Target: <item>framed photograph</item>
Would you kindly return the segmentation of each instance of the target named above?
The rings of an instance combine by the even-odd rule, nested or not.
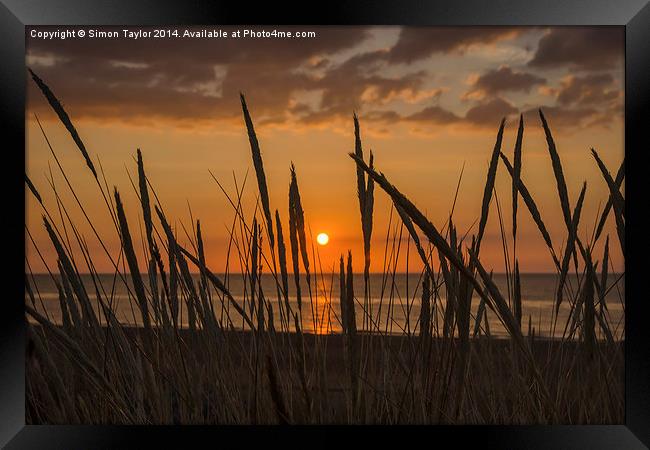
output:
[[[260,444],[333,446],[357,432],[367,446],[447,440],[461,447],[524,449],[643,449],[650,445],[650,354],[645,277],[648,248],[646,206],[650,56],[650,8],[645,1],[481,2],[356,2],[294,7],[223,2],[119,1],[3,1],[0,7],[2,63],[0,82],[5,142],[4,282],[0,443],[8,449],[186,447],[208,442],[227,448]]]

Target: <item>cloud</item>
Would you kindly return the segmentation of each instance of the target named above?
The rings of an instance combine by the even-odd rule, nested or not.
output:
[[[541,108],[548,123],[551,130],[560,129],[574,128],[596,123],[600,118],[596,109],[592,108],[576,108],[572,109],[560,106],[546,106]],[[539,121],[539,108],[533,108],[527,110],[523,113],[525,118],[528,122],[533,121]]]
[[[33,68],[47,83],[68,108],[73,118],[111,119],[132,122],[140,120],[150,121],[160,118],[187,122],[205,120],[238,120],[241,113],[238,97],[240,91],[246,93],[257,118],[273,117],[278,121],[278,111],[287,112],[293,92],[308,89],[316,89],[318,83],[308,71],[300,70],[305,66],[319,66],[330,55],[353,48],[370,37],[369,28],[352,27],[320,29],[316,28],[319,38],[290,41],[280,41],[273,39],[225,39],[221,40],[199,39],[189,41],[181,39],[160,40],[152,39],[132,40],[116,39],[109,42],[77,39],[46,41],[34,39],[27,40],[28,58]],[[29,104],[44,113],[50,112],[31,82],[28,99],[38,100]]]
[[[314,88],[322,90],[322,95],[318,111],[303,117],[304,121],[314,123],[334,117],[349,117],[354,110],[360,110],[363,105],[383,104],[395,98],[410,99],[421,97],[421,89],[427,76],[426,72],[420,71],[405,73],[401,76],[389,77],[382,75],[382,69],[386,54],[384,50],[362,53],[350,58],[337,66],[331,67],[321,78],[314,82]],[[429,91],[430,96],[440,95],[438,90]]]
[[[361,117],[365,120],[372,120],[395,123],[401,122],[432,126],[468,125],[474,128],[491,128],[498,125],[499,121],[504,117],[509,117],[518,112],[517,108],[505,100],[497,97],[490,100],[479,103],[470,108],[464,116],[459,115],[447,109],[437,105],[428,106],[414,113],[405,115],[400,115],[393,112],[381,111],[374,111]]]
[[[29,40],[28,51],[33,68],[68,106],[73,117],[148,123],[161,119],[190,123],[240,120],[239,92],[245,93],[258,124],[278,124],[290,120],[306,124],[320,124],[339,118],[348,118],[353,112],[397,102],[412,104],[439,98],[444,89],[423,85],[428,76],[427,72],[402,70],[390,76],[385,75],[388,50],[353,51],[372,37],[371,28],[346,27],[318,29],[318,39],[294,41],[230,39],[215,41],[200,39],[189,42],[181,40],[112,40],[108,46],[91,40],[69,40],[52,42]],[[37,101],[29,104],[41,113],[50,114],[45,102]],[[30,98],[39,99],[40,95],[30,84]],[[300,99],[315,93],[317,98],[307,102]]]
[[[386,122],[391,123],[395,123],[400,121],[404,118],[401,115],[394,111],[380,110],[372,110],[362,115],[362,119],[365,121]]]
[[[450,111],[438,106],[429,106],[413,114],[406,116],[403,120],[414,122],[425,122],[433,124],[444,125],[455,123],[457,123],[463,119]]]
[[[499,41],[512,38],[521,33],[521,29],[502,27],[432,27],[428,28],[406,27],[401,30],[397,43],[390,50],[388,58],[391,63],[409,63],[426,58],[436,53],[462,52],[472,45],[476,44],[489,45]]]
[[[569,28],[559,27],[550,30],[539,42],[538,47],[533,57],[528,63],[529,67],[546,68],[554,68],[567,66],[582,70],[609,69],[616,67],[622,60],[624,48],[624,33],[621,27],[573,27]]]
[[[622,104],[623,94],[614,77],[608,73],[593,73],[582,76],[570,75],[562,79],[558,87],[552,88],[549,92],[555,99],[555,104],[543,107],[544,114],[554,121],[555,128],[588,127],[598,126],[607,128],[615,121],[623,118],[623,111]],[[537,109],[526,111],[526,114],[536,114]]]
[[[478,104],[467,111],[465,118],[471,124],[483,126],[498,126],[499,121],[504,117],[508,117],[519,112],[517,108],[507,101],[501,98],[497,97],[486,102]]]
[[[509,66],[502,66],[495,70],[490,70],[477,77],[473,83],[472,87],[465,95],[466,98],[482,98],[495,95],[507,91],[528,93],[533,87],[546,84],[547,79],[525,72],[513,71]]]
[[[563,81],[557,95],[557,100],[560,105],[595,105],[599,106],[608,105],[622,97],[622,92],[614,84],[614,78],[609,74],[592,74],[584,76],[570,76]]]
[[[403,28],[394,46],[370,27],[315,28],[318,39],[291,40],[261,39],[132,40],[120,39],[108,41],[70,39],[61,41],[28,40],[28,63],[50,86],[66,107],[74,120],[87,119],[159,126],[194,126],[227,122],[241,127],[240,92],[245,93],[256,124],[323,126],[335,121],[348,120],[354,110],[369,121],[437,126],[460,124],[478,128],[494,127],[503,116],[510,116],[539,102],[531,97],[535,87],[544,88],[551,105],[575,111],[563,113],[569,123],[605,123],[595,120],[607,111],[620,114],[621,92],[609,74],[575,74],[562,80],[500,65],[491,58],[485,60],[478,51],[463,56],[463,67],[424,68],[404,65],[441,52],[461,54],[475,45],[490,46],[510,38],[508,45],[528,45],[514,38],[525,32],[520,29],[496,27],[444,28]],[[31,81],[28,93],[28,107],[42,116],[52,112]],[[460,98],[451,98],[449,92],[466,89],[461,83],[470,70],[480,73],[471,82],[470,91]],[[502,97],[507,92],[530,94],[516,105]],[[555,28],[543,36],[536,58],[547,40],[556,33]],[[462,114],[462,99],[472,101],[466,114]],[[444,87],[435,83],[445,78]],[[442,68],[444,78],[437,75]]]

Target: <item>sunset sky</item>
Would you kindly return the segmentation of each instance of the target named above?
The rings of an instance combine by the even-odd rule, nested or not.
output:
[[[116,185],[122,195],[133,236],[140,237],[141,211],[128,174],[137,182],[136,149],[141,148],[148,176],[182,242],[185,238],[180,224],[191,230],[191,217],[201,220],[209,268],[221,273],[234,212],[212,177],[210,171],[232,195],[248,173],[243,210],[251,216],[258,191],[238,95],[244,92],[258,134],[268,183],[272,210],[279,209],[284,227],[288,229],[289,164],[295,163],[306,220],[314,238],[322,231],[331,237],[327,246],[319,247],[324,272],[329,272],[341,253],[352,249],[356,270],[362,271],[362,242],[354,163],[347,154],[354,149],[352,113],[359,115],[364,152],[374,151],[375,165],[441,229],[446,223],[462,167],[464,172],[453,219],[462,236],[479,218],[488,164],[501,118],[508,119],[502,149],[512,159],[518,115],[523,112],[526,129],[523,142],[522,177],[537,203],[558,252],[567,238],[552,168],[536,108],[544,109],[561,157],[573,209],[584,180],[588,184],[579,233],[587,242],[609,193],[589,150],[593,146],[614,174],[623,160],[624,40],[623,28],[478,28],[318,27],[274,28],[317,32],[313,39],[39,39],[27,37],[27,64],[47,83],[65,107],[97,166],[101,163],[110,187]],[[70,194],[33,116],[37,114],[78,196],[110,249],[117,255],[119,239],[93,178],[72,140],[32,81],[28,79],[26,170],[55,218],[60,218],[49,182],[50,168],[57,189],[95,258],[98,271],[112,269]],[[518,252],[522,272],[553,272],[552,260],[525,206],[520,199]],[[390,207],[386,194],[376,189],[371,271],[381,271]],[[486,268],[503,273],[504,264],[495,198],[481,252]],[[55,269],[54,251],[42,225],[40,205],[28,195],[27,225],[46,261]],[[511,219],[511,186],[508,172],[499,166],[496,189],[509,239]],[[606,228],[617,270],[623,270],[612,215]],[[28,259],[33,272],[46,270],[29,242]],[[416,252],[411,248],[409,270],[420,266]],[[246,27],[207,27],[231,31]]]

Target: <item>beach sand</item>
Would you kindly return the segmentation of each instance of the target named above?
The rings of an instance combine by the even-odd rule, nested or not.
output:
[[[157,347],[156,353],[164,359],[177,348],[183,348],[183,359],[193,361],[190,376],[204,396],[199,400],[205,413],[197,415],[190,423],[220,423],[210,419],[210,405],[219,401],[219,395],[228,392],[249,403],[258,391],[260,396],[267,396],[272,389],[267,375],[273,363],[275,376],[279,381],[281,402],[290,412],[290,423],[305,423],[317,411],[326,417],[325,423],[345,423],[352,393],[352,380],[347,357],[350,350],[346,336],[338,334],[325,335],[303,334],[302,338],[296,333],[225,331],[208,336],[208,331],[180,329],[177,335],[158,336],[155,343],[170,343],[168,348]],[[450,409],[439,405],[442,401],[454,404],[458,382],[460,340],[400,335],[383,336],[359,333],[356,339],[357,353],[361,348],[364,356],[359,381],[365,384],[365,396],[372,392],[373,401],[400,398],[415,405],[422,394],[431,397],[430,407],[432,411]],[[469,341],[469,366],[465,383],[470,383],[477,397],[485,397],[485,401],[472,401],[479,410],[466,423],[485,423],[476,418],[494,416],[494,405],[512,405],[517,402],[516,394],[508,389],[514,376],[534,379],[521,353],[513,351],[514,341],[510,339],[479,337]],[[623,343],[598,343],[592,357],[584,351],[581,342],[526,338],[538,366],[543,368],[548,388],[553,395],[559,384],[554,376],[572,371],[587,373],[594,364],[604,364],[597,354],[619,355],[606,363],[619,374],[617,384],[606,389],[624,398]],[[28,343],[28,378],[35,367],[42,369],[48,363],[36,352],[31,336]],[[577,404],[574,411],[563,411],[557,423],[592,423],[580,413],[585,407]],[[430,415],[428,419],[399,420],[405,423],[459,423],[442,413]],[[60,367],[70,364],[71,358],[51,345],[48,355],[52,363]],[[130,327],[123,330],[133,345],[144,346],[143,329]],[[611,423],[623,423],[623,404],[618,410],[609,412]],[[309,394],[305,396],[299,348],[304,348],[304,376]],[[259,419],[261,423],[276,423],[274,412],[268,412]],[[373,416],[368,423],[384,423],[395,418]],[[428,365],[424,361],[447,361],[444,368]],[[56,342],[51,330],[44,333],[48,342]],[[430,392],[423,392],[421,386],[441,386]],[[562,382],[562,389],[581,389],[579,385],[573,386]],[[188,418],[177,418],[169,423],[187,423]],[[206,389],[213,379],[220,389]],[[93,355],[96,364],[102,361],[101,355]],[[107,340],[111,339],[108,329],[102,328]],[[168,367],[157,367],[163,377]],[[39,334],[44,331],[39,325],[32,329]],[[513,423],[540,423],[534,420],[519,421]],[[607,394],[594,391],[594,396]],[[275,404],[267,398],[266,404]]]

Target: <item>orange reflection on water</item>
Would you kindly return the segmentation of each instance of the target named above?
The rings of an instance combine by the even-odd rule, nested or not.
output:
[[[336,309],[338,306],[338,302],[333,304],[326,293],[320,291],[312,297],[310,304],[303,306],[304,332],[313,333],[319,335],[323,335],[342,332],[338,317],[338,312]]]

